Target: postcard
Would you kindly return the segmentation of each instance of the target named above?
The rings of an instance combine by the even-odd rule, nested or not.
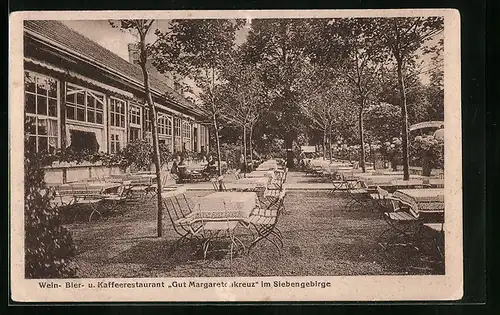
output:
[[[10,277],[12,300],[19,302],[77,302],[344,301],[395,301],[460,300],[463,292],[461,116],[460,81],[460,15],[456,9],[397,9],[391,10],[244,10],[222,11],[66,11],[14,12],[10,18],[9,82],[10,144]]]

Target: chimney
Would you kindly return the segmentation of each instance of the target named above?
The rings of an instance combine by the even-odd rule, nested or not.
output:
[[[130,43],[128,44],[129,62],[133,64],[137,64],[139,63],[139,59],[140,57],[138,45],[135,43]]]

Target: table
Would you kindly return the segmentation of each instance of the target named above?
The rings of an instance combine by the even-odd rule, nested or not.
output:
[[[409,205],[417,213],[444,213],[444,189],[440,188],[426,188],[424,189],[399,189],[393,193],[393,197],[397,199],[403,203]]]
[[[243,220],[249,217],[255,207],[259,205],[257,194],[254,192],[215,192],[200,198],[199,197],[195,205],[192,213],[193,219],[239,219]]]
[[[257,171],[253,171],[244,175],[246,179],[247,178],[253,178],[266,177],[264,178],[274,177],[274,171],[270,170],[255,170]]]

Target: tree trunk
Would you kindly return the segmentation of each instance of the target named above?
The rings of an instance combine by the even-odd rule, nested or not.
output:
[[[364,137],[363,118],[363,104],[360,109],[358,119],[359,126],[360,140],[360,165],[362,169],[362,172],[366,172],[365,159]]]
[[[374,170],[378,168],[375,165],[375,152],[373,152],[372,145],[371,141],[369,144],[370,146],[370,154],[372,158],[373,168]]]
[[[253,149],[252,142],[253,130],[253,126],[250,126],[249,135],[249,143],[250,157],[250,161],[252,165],[252,171],[253,169],[253,164],[254,166],[253,159]]]
[[[399,58],[397,61],[397,69],[399,90],[402,112],[402,159],[404,176],[403,179],[405,180],[409,180],[409,172],[408,139],[408,119],[405,88],[403,75],[402,70],[402,62]]]
[[[332,153],[333,155],[332,142],[332,129],[330,124],[329,129],[329,159],[331,164],[333,160]]]
[[[213,122],[215,131],[216,143],[217,152],[218,160],[218,173],[220,177],[222,175],[221,162],[221,156],[220,143],[218,125],[215,113],[213,115]]]
[[[246,131],[246,127],[244,124],[243,129],[243,154],[244,160],[243,158],[244,166],[244,173],[248,172],[247,171],[247,154]]]
[[[146,99],[151,112],[152,132],[153,148],[154,152],[153,156],[154,160],[156,177],[157,189],[157,236],[160,237],[162,236],[162,217],[163,203],[161,194],[163,190],[162,184],[161,171],[161,166],[159,146],[157,124],[157,113],[153,101],[150,89],[148,72],[146,66],[146,58],[140,58],[143,59],[140,63],[144,79],[144,83]],[[146,57],[145,38],[141,37],[140,44],[141,53]]]
[[[327,159],[326,158],[326,131],[324,131],[323,138],[323,160]]]
[[[294,163],[293,142],[293,138],[291,134],[290,133],[286,135],[285,143],[286,147],[286,156],[287,162],[286,167],[290,169],[291,169],[294,167]]]

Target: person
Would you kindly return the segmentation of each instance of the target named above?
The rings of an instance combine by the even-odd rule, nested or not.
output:
[[[240,167],[240,171],[244,173],[246,170],[246,168],[244,156],[242,153],[240,156],[239,163]]]

